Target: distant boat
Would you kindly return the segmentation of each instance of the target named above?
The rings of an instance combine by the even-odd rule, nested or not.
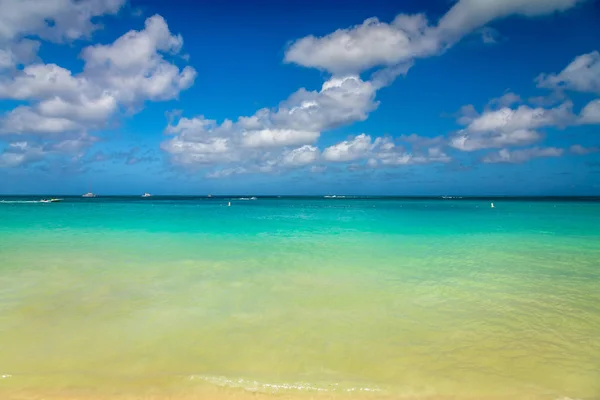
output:
[[[63,200],[61,199],[56,198],[53,198],[49,199],[44,199],[40,200],[40,202],[45,203],[51,203],[60,202]]]
[[[495,207],[493,201],[491,204],[491,208],[494,208]]]
[[[144,193],[142,196],[142,197],[147,198],[147,197],[151,197],[152,195],[148,193]]]
[[[207,197],[210,198],[213,196],[210,194],[208,194]]]
[[[89,192],[82,195],[82,197],[87,198],[93,198],[97,196],[92,192],[92,186],[90,182],[90,190]]]
[[[231,205],[231,202],[228,202],[228,207],[232,206]]]

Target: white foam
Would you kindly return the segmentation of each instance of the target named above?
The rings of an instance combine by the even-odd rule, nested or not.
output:
[[[286,392],[364,392],[381,392],[380,388],[358,387],[342,387],[337,383],[330,384],[328,387],[319,387],[306,382],[282,383],[268,383],[240,378],[235,379],[222,376],[191,375],[188,379],[193,380],[198,379],[218,386],[230,388],[237,388],[253,392],[262,392],[275,393],[283,391]]]
[[[0,200],[0,203],[7,204],[25,204],[42,203],[42,201],[38,200]]]

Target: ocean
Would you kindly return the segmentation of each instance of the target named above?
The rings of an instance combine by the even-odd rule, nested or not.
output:
[[[238,197],[65,197],[61,203],[38,203],[39,197],[0,197],[0,399],[216,399],[327,398],[600,400],[600,198],[527,198]]]

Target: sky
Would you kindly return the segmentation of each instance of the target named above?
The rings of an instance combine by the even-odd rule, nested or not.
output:
[[[47,0],[0,0],[0,194],[81,194],[90,191],[100,194],[231,194],[514,195],[600,195],[600,0],[393,0],[346,1],[343,8],[338,0],[271,1]]]

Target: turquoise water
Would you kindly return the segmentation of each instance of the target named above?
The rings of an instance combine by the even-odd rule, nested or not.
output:
[[[488,199],[295,198],[184,198],[67,198],[61,203],[45,204],[12,197],[0,200],[0,392],[6,399],[54,395],[60,398],[105,398],[124,393],[131,398],[180,398],[216,390],[217,397],[239,397],[246,393],[348,396],[387,396],[398,398],[600,399],[600,202],[588,201],[494,199],[493,210]]]

